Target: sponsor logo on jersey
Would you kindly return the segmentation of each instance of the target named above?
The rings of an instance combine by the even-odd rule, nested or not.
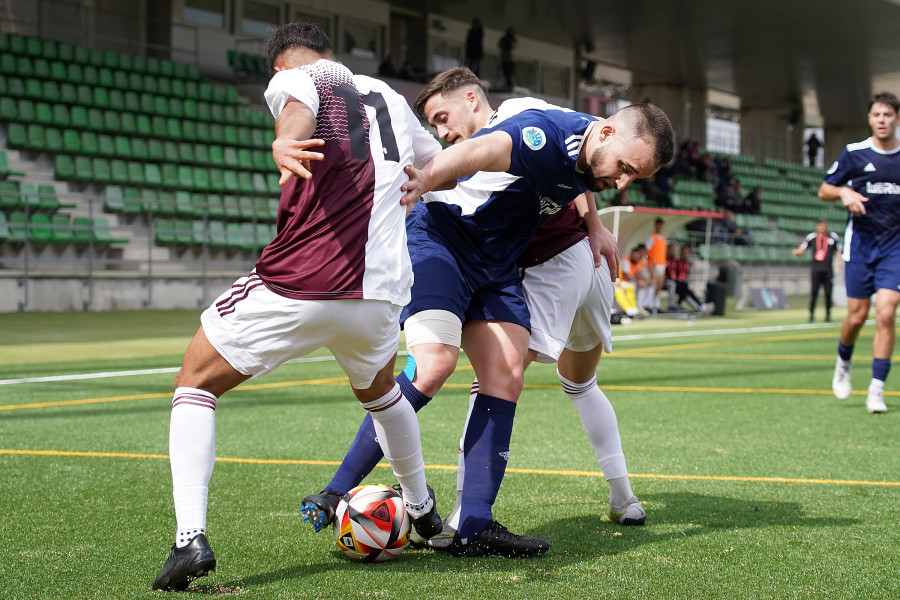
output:
[[[540,212],[541,214],[550,215],[557,213],[561,209],[560,205],[555,202],[552,198],[546,196],[541,198],[541,205]]]
[[[870,194],[900,194],[900,184],[888,182],[866,182],[866,192]]]
[[[509,451],[499,452],[499,456],[502,458],[507,462],[508,462],[510,457],[510,453]]]
[[[573,189],[572,186],[569,186],[565,184],[560,183],[556,186],[562,189],[569,190]]]
[[[534,127],[528,127],[523,129],[523,141],[533,150],[538,150],[544,147],[546,143],[546,136],[540,128]]]
[[[872,172],[876,171],[876,169],[874,165],[870,162],[863,168],[864,172]]]
[[[832,174],[837,170],[838,166],[838,161],[835,161],[827,171],[827,174]]]

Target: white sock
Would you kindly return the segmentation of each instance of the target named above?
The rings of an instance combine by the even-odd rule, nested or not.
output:
[[[456,496],[455,504],[452,511],[445,520],[445,530],[450,531],[454,531],[458,530],[461,507],[462,492],[465,470],[465,464],[464,455],[462,449],[465,437],[465,433],[474,404],[475,399],[480,389],[477,378],[473,380],[470,390],[469,406],[465,422],[462,436],[459,442],[457,475]]]
[[[194,388],[180,387],[175,390],[171,415],[169,449],[173,486],[173,496],[177,523],[176,546],[180,548],[186,545],[199,533],[205,533],[208,493],[208,486],[212,473],[215,460],[215,412],[217,398],[208,392]]]
[[[610,506],[618,511],[628,505],[638,501],[630,486],[629,477],[626,475],[619,478],[609,479],[608,483],[610,487]]]
[[[885,383],[883,380],[880,380],[872,378],[870,382],[868,390],[875,392],[883,392]]]
[[[848,360],[843,359],[839,356],[838,355],[837,360],[839,365],[846,370],[850,371],[852,363],[852,359]]]
[[[377,399],[362,405],[371,414],[378,441],[403,491],[403,497],[409,511],[415,516],[427,513],[432,508],[432,502],[427,491],[418,420],[412,406],[403,396],[399,386],[395,383],[391,391]]]
[[[596,375],[585,383],[574,383],[557,372],[564,391],[571,400],[580,416],[583,428],[593,448],[604,476],[610,484],[610,504],[619,508],[633,496],[628,479],[628,473],[614,409],[606,396],[597,385]]]

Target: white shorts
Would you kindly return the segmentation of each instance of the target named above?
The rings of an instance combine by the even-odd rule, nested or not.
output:
[[[611,280],[608,265],[604,257],[600,267],[594,269],[592,252],[587,237],[547,261],[524,270],[523,286],[531,318],[532,331],[528,347],[537,352],[537,361],[548,363],[556,362],[564,348],[577,352],[589,351],[602,343],[605,352],[611,352],[611,310],[614,303],[614,285]]]
[[[401,307],[386,301],[365,299],[299,300],[283,297],[271,291],[254,272],[240,279],[201,314],[201,321],[205,334],[215,349],[240,373],[256,377],[270,372],[288,360],[307,354],[323,347],[330,350],[355,389],[365,389],[371,386],[376,374],[394,357],[398,349],[400,332],[399,319]]]

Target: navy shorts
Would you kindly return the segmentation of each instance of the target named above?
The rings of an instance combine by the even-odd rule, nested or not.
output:
[[[885,289],[900,291],[900,254],[890,254],[868,261],[851,260],[845,263],[846,292],[848,297],[857,299],[868,298],[879,289]]]
[[[506,271],[487,271],[477,265],[467,263],[464,257],[452,250],[447,242],[439,236],[421,229],[409,232],[409,251],[414,274],[414,282],[411,292],[411,301],[401,312],[401,324],[411,315],[427,310],[446,310],[456,315],[463,323],[474,320],[498,320],[521,325],[530,331],[530,316],[513,256]]]

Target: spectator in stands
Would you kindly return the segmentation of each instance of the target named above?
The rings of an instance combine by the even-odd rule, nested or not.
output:
[[[819,140],[816,135],[813,131],[806,142],[807,148],[808,166],[815,166],[818,152],[822,145],[820,140]]]
[[[714,183],[718,181],[718,168],[710,153],[703,153],[698,160],[697,171],[697,176],[698,180]]]
[[[824,288],[825,309],[826,311],[825,322],[831,322],[832,292],[833,277],[835,273],[834,264],[842,264],[834,258],[840,255],[841,245],[839,236],[833,232],[829,232],[827,220],[823,218],[818,220],[816,224],[816,230],[808,235],[799,246],[792,251],[794,256],[801,256],[810,247],[814,244],[815,249],[812,257],[811,286],[809,308],[809,322],[814,322],[814,313],[820,288]]]
[[[697,168],[696,161],[692,153],[691,141],[685,141],[680,148],[676,159],[675,168],[675,174],[693,179],[697,179]]]
[[[751,245],[751,240],[750,235],[748,230],[739,228],[734,219],[734,213],[727,209],[723,211],[723,216],[714,220],[712,225],[713,243],[731,243],[735,245]]]
[[[734,172],[733,171],[730,157],[726,155],[719,155],[716,159],[717,172],[719,180],[718,181],[717,189],[722,187],[727,184],[728,181],[735,178]]]
[[[755,215],[760,213],[761,205],[761,199],[762,187],[756,185],[747,196],[745,196],[739,208],[735,212],[747,214],[753,214]]]
[[[515,64],[515,51],[518,43],[515,28],[509,27],[499,41],[498,46],[500,50],[501,69],[504,79],[504,84],[506,88],[511,90],[514,86]]]
[[[379,66],[379,76],[395,78],[399,75],[395,63],[395,58],[393,54],[388,54]]]
[[[674,189],[674,178],[675,168],[674,163],[661,167],[652,178],[652,182],[644,188],[644,193],[647,200],[658,206],[666,208],[672,207],[670,194]]]
[[[480,19],[476,18],[472,20],[471,26],[467,33],[465,51],[465,63],[476,75],[480,77],[480,63],[483,56],[483,40],[484,32]]]
[[[637,301],[637,305],[641,314],[649,314],[649,308],[652,304],[654,288],[651,281],[650,271],[648,267],[648,262],[644,254],[643,245],[639,245],[632,249],[628,257],[622,260],[622,277],[624,281],[629,282],[635,286],[635,290]]]
[[[413,68],[410,62],[406,61],[403,66],[398,75],[402,79],[411,81],[415,80],[415,76]]]
[[[669,310],[677,312],[683,310],[682,303],[686,301],[692,309],[702,314],[710,314],[714,308],[714,303],[701,303],[690,287],[690,265],[691,247],[686,244],[681,247],[680,256],[674,257],[674,244],[672,244],[672,258],[667,261],[666,272],[669,294]]]
[[[730,178],[718,190],[715,202],[716,205],[726,210],[734,212],[741,207],[743,200],[740,182],[735,178]]]

